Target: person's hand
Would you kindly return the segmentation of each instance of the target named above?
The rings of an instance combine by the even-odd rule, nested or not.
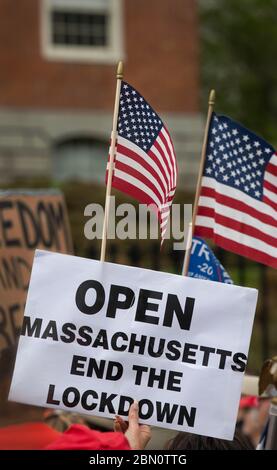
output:
[[[138,403],[136,399],[130,407],[128,417],[128,424],[120,417],[116,416],[114,420],[114,431],[124,433],[130,445],[131,449],[138,450],[144,449],[149,441],[151,437],[151,428],[147,425],[138,425],[138,412],[139,408]]]

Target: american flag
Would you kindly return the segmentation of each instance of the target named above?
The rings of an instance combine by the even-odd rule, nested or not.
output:
[[[170,209],[175,192],[177,176],[177,164],[173,145],[170,135],[160,118],[153,109],[137,91],[126,82],[122,82],[121,89],[117,134],[116,150],[112,183],[113,187],[131,196],[143,204],[149,205],[154,208],[160,222],[162,241],[164,238]]]
[[[195,234],[213,239],[215,243],[225,249],[272,267],[277,268],[277,160],[275,149],[265,141],[229,118],[224,116],[218,116],[214,113],[210,124],[205,166],[202,179],[202,183],[196,222]]]

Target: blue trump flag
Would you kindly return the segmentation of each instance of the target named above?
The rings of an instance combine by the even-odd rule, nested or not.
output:
[[[190,277],[220,282],[225,283],[233,284],[233,282],[229,275],[204,240],[199,237],[193,237],[191,251],[190,261],[188,275]]]

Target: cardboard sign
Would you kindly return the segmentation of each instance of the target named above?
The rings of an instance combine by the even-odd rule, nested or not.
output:
[[[64,253],[72,253],[72,244],[65,203],[62,193],[56,190],[18,191],[0,191],[0,352],[14,344],[19,335],[26,299],[34,252],[37,247]]]
[[[36,251],[15,368],[9,399],[15,401],[47,407],[60,408],[93,415],[112,417],[116,414],[127,416],[130,403],[135,399],[139,400],[141,422],[168,428],[228,439],[232,440],[257,299],[257,290],[175,275],[41,251]]]

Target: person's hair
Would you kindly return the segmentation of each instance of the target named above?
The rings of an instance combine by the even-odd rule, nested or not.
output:
[[[168,450],[254,450],[254,447],[248,437],[241,433],[240,431],[236,430],[234,437],[232,441],[221,439],[205,436],[183,432],[178,433],[175,437],[168,442],[166,448]]]

